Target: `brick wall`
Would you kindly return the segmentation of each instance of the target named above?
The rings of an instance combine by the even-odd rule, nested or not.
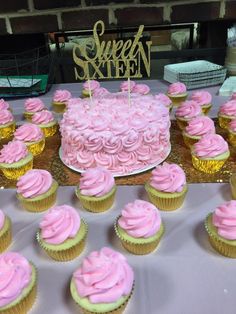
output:
[[[149,25],[154,25],[168,23],[201,22],[222,19],[236,19],[236,0],[204,0],[200,1],[190,0],[161,0],[157,1],[153,0],[121,0],[119,1],[99,0],[0,0],[0,34],[10,34],[46,32],[52,32],[60,30],[71,30],[90,29],[97,20],[102,19],[105,23],[107,27],[126,26],[136,26],[140,24]]]

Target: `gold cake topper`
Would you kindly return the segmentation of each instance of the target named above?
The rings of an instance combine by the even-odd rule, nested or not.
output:
[[[73,50],[73,59],[76,64],[74,68],[76,80],[97,79],[126,78],[142,78],[143,74],[141,71],[142,65],[145,70],[147,76],[150,77],[150,59],[151,41],[142,42],[140,40],[142,36],[144,25],[140,25],[138,31],[133,40],[129,39],[125,40],[100,41],[100,37],[104,34],[105,26],[103,21],[99,20],[95,24],[93,28],[93,38],[88,38],[83,45],[75,44]],[[95,56],[91,57],[89,54],[88,47],[95,52]]]

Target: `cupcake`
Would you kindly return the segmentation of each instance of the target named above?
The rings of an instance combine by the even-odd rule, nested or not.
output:
[[[0,168],[6,178],[16,180],[23,175],[29,170],[33,168],[33,155],[28,150],[26,146],[23,142],[15,140],[14,140],[3,146],[3,147],[0,151]]]
[[[24,106],[25,110],[24,113],[24,117],[29,121],[31,121],[33,116],[36,112],[39,112],[45,109],[45,106],[42,100],[38,98],[28,98],[25,102]]]
[[[21,141],[25,143],[29,151],[35,156],[39,154],[44,150],[45,144],[45,138],[44,134],[40,128],[40,127],[34,124],[28,123],[27,123],[17,128],[17,129],[14,134],[14,139],[17,140]]]
[[[12,114],[9,110],[5,109],[4,109],[0,111],[0,140],[6,139],[10,139],[13,134],[15,130],[16,125]]]
[[[227,142],[223,138],[223,137],[217,134],[205,134],[199,141],[193,145],[192,150],[192,162],[194,167],[198,170],[202,171],[206,173],[214,173],[220,170],[223,166],[229,157],[230,153]]]
[[[90,92],[91,94],[92,96],[93,94],[93,93],[96,89],[100,88],[100,83],[98,81],[94,80],[89,80],[84,83],[83,84],[82,96],[85,97],[90,97]]]
[[[198,116],[202,115],[202,111],[200,105],[199,105],[194,101],[184,101],[186,102],[182,102],[175,112],[175,115],[177,122],[178,125],[181,130],[184,130],[190,120]]]
[[[170,112],[172,108],[172,102],[168,96],[162,93],[158,93],[160,94],[156,94],[154,97],[157,101],[157,102],[162,104],[169,109]]]
[[[206,116],[200,116],[195,118],[194,118],[188,122],[188,124],[182,134],[186,146],[190,147],[200,140],[203,135],[208,134],[215,133],[215,129],[214,122],[213,120]]]
[[[148,85],[146,84],[138,84],[136,83],[132,89],[132,93],[136,93],[142,95],[147,95],[150,91],[150,89]]]
[[[82,174],[78,188],[76,190],[76,194],[80,201],[83,207],[89,211],[97,213],[105,211],[112,207],[115,197],[116,190],[115,181],[113,175],[106,169],[99,167],[91,168],[87,170]]]
[[[109,248],[105,247],[98,251],[91,252],[83,261],[81,266],[74,272],[71,280],[70,289],[72,297],[84,314],[117,314],[123,312],[131,296],[134,286],[134,274],[132,269],[127,262],[125,256]]]
[[[130,92],[133,92],[133,90],[136,84],[135,81],[129,80],[131,81],[125,80],[127,81],[123,81],[120,85],[120,91],[123,92],[128,92],[129,90],[130,87]]]
[[[9,314],[26,313],[30,310],[34,303],[36,298],[37,290],[37,272],[35,266],[26,259],[25,257],[18,253],[14,252],[7,252],[0,255],[0,270],[1,268],[0,277],[1,286],[0,293],[0,313]]]
[[[37,113],[33,116],[32,121],[32,122],[40,127],[43,132],[45,137],[49,137],[54,135],[57,131],[58,125],[57,126],[57,122],[54,118],[53,115],[50,111],[44,110],[42,111]]]
[[[11,222],[9,218],[9,217],[6,216],[0,208],[0,253],[1,253],[6,250],[9,246],[11,242],[12,238],[11,226]]]
[[[31,212],[40,212],[44,211],[53,206],[56,201],[57,190],[58,188],[58,183],[54,180],[49,172],[45,170],[37,169],[32,169],[19,178],[16,185],[17,189],[17,197],[20,202],[25,209]]]
[[[67,90],[56,90],[54,94],[52,103],[53,109],[54,111],[58,113],[62,113],[64,112],[66,108],[66,104],[71,97],[71,93]]]
[[[202,111],[204,114],[208,114],[212,106],[211,101],[212,103],[212,98],[211,94],[207,91],[201,90],[203,91],[199,91],[193,92],[190,98],[190,100],[192,100],[194,101],[201,106]]]
[[[149,198],[152,203],[159,209],[168,211],[175,210],[182,206],[187,192],[186,176],[182,168],[176,164],[171,164],[164,162],[163,164],[158,166],[152,171],[150,181],[145,184],[145,188],[147,192]]]
[[[228,136],[230,144],[234,147],[236,147],[236,118],[235,120],[231,120],[231,121],[228,126]]]
[[[44,215],[42,220],[40,224],[40,228],[37,234],[37,239],[40,245],[49,256],[55,260],[60,261],[67,261],[71,260],[75,258],[83,251],[87,234],[87,225],[80,217],[77,211],[72,207],[68,205],[62,205],[53,207]]]
[[[208,234],[209,239],[210,243],[214,249],[222,255],[233,258],[236,258],[236,203],[235,199],[225,203],[217,207],[214,212],[209,214],[206,218],[205,223],[205,227]]]
[[[100,87],[93,90],[93,97],[101,97],[110,93],[107,89],[103,87]]]
[[[7,103],[2,97],[0,100],[0,111],[5,110],[10,110],[11,111],[8,101]]]
[[[180,82],[176,82],[169,85],[167,92],[167,96],[171,99],[173,106],[177,106],[182,102],[186,100],[187,96],[187,90],[185,84]]]
[[[236,100],[230,100],[222,105],[219,110],[218,117],[220,127],[228,130],[229,123],[233,120],[236,119]]]
[[[117,220],[115,224],[115,230],[117,235],[121,241],[123,247],[133,254],[141,255],[148,254],[154,250],[155,250],[159,243],[164,232],[164,228],[160,215],[159,210],[152,204],[146,201],[140,200],[136,200],[132,203],[128,203],[121,211],[121,216]]]

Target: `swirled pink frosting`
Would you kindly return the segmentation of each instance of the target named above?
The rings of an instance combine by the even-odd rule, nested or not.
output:
[[[128,233],[131,236],[135,238],[147,238],[152,236],[156,234],[160,227],[161,223],[161,219],[160,214],[157,208],[152,204],[146,201],[140,200],[136,200],[132,203],[128,203],[121,211],[121,216],[118,220],[118,225]]]
[[[56,90],[53,96],[53,101],[58,102],[67,102],[71,97],[71,93],[67,90]]]
[[[202,111],[201,106],[194,101],[193,101],[189,100],[191,101],[186,101],[182,102],[180,106],[177,109],[175,115],[176,113],[176,117],[180,117],[189,119],[193,118],[202,114]]]
[[[28,155],[28,150],[26,146],[23,142],[16,140],[14,140],[5,145],[3,147],[0,151],[0,162],[3,163],[11,164],[12,163],[17,162],[24,158]]]
[[[1,99],[0,100],[0,110],[6,110],[7,108],[7,111],[10,107],[8,102],[6,102],[3,98]]]
[[[212,100],[212,98],[211,94],[207,91],[201,90],[203,91],[199,91],[193,92],[190,99],[196,102],[201,106],[210,104]]]
[[[230,240],[236,240],[236,203],[235,199],[225,203],[217,207],[214,212],[212,217],[212,221],[213,225],[217,228],[218,234],[224,238]]]
[[[132,92],[135,93],[139,94],[144,95],[148,94],[150,91],[150,89],[148,85],[144,84],[137,84],[132,88]]]
[[[166,162],[163,163],[163,164],[156,167],[152,172],[152,174],[150,180],[150,185],[154,188],[160,191],[165,192],[175,193],[176,192],[181,192],[186,184],[186,177],[184,172],[182,168],[176,164],[170,164]]]
[[[99,87],[94,90],[93,91],[93,97],[100,97],[104,95],[109,94],[109,92],[106,88],[102,87]]]
[[[110,303],[115,302],[124,296],[128,296],[131,292],[134,280],[134,274],[132,269],[127,262],[126,258],[121,254],[109,248],[105,247],[98,251],[92,252],[84,259],[80,268],[74,272],[73,277],[77,291],[80,297],[84,298],[84,297],[88,298],[91,303]]]
[[[41,236],[45,242],[52,244],[60,244],[67,240],[67,239],[74,238],[78,232],[80,227],[81,222],[80,217],[77,211],[72,207],[68,205],[62,205],[60,206],[56,206],[49,209],[48,212],[44,215],[40,225],[41,232]]]
[[[187,90],[185,84],[180,82],[175,82],[177,83],[172,83],[168,88],[168,94],[173,95],[185,94]]]
[[[44,136],[42,131],[37,125],[29,123],[27,123],[17,128],[14,134],[14,138],[17,140],[18,140],[26,142],[37,141],[41,140]]]
[[[229,130],[233,131],[231,132],[236,132],[236,119],[234,120],[232,120],[229,124]]]
[[[89,90],[90,87],[91,91],[93,91],[98,88],[100,87],[100,83],[98,81],[94,80],[90,80],[89,83],[87,80],[84,84],[83,82],[83,89],[85,90]]]
[[[43,110],[43,111],[35,113],[32,118],[32,122],[36,124],[47,124],[53,121],[54,119],[53,115],[50,111],[46,110]]]
[[[127,81],[125,81],[120,84],[120,89],[122,92],[127,91],[129,90],[129,82]],[[133,91],[133,87],[134,88],[136,84],[135,81],[130,80],[130,88],[130,92]]]
[[[229,151],[228,145],[226,141],[225,141],[223,137],[217,134],[206,134],[196,143],[194,144],[193,149],[194,154],[199,157],[215,157],[221,154],[223,154]]]
[[[0,231],[4,225],[5,221],[5,217],[4,213],[0,208]]]
[[[200,116],[195,118],[194,118],[188,122],[188,125],[185,130],[187,134],[194,136],[202,136],[206,134],[213,133],[215,133],[215,129],[214,122],[213,120],[206,116]]]
[[[236,100],[236,92],[232,94],[231,99],[232,100]]]
[[[154,96],[157,101],[161,103],[167,107],[169,107],[170,106],[172,102],[168,96],[162,93],[160,93]]]
[[[9,110],[5,109],[3,110],[1,110],[0,113],[0,125],[4,125],[9,123],[15,120],[14,119],[14,118],[12,114]]]
[[[42,100],[38,98],[29,98],[25,101],[24,108],[25,106],[25,111],[30,112],[38,112],[44,109],[45,107],[45,106]]]
[[[82,173],[79,185],[79,187],[81,194],[89,196],[95,196],[99,197],[104,195],[111,191],[115,184],[114,178],[110,171],[104,168],[98,167],[94,168],[91,168]]]
[[[221,106],[219,111],[221,115],[222,114],[228,116],[236,116],[236,100],[231,100],[227,102],[222,105]]]
[[[25,174],[19,178],[17,182],[17,193],[23,195],[23,197],[28,198],[32,198],[36,197],[45,193],[51,188],[53,180],[51,175],[48,171],[39,169],[33,169],[28,171]]]
[[[14,252],[7,252],[0,255],[0,307],[3,307],[9,304],[18,298],[26,287],[28,286],[31,280],[32,268],[30,264],[25,257],[18,253]]]

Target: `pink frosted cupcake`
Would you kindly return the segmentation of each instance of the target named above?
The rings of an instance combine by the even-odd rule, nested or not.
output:
[[[54,180],[49,172],[45,170],[37,169],[32,169],[19,178],[16,185],[17,187],[17,197],[20,202],[25,209],[31,212],[40,212],[44,211],[53,206],[56,201],[57,190],[58,188],[58,183]]]
[[[53,102],[52,100],[53,110],[58,113],[62,113],[64,112],[66,108],[66,104],[71,97],[71,93],[67,90],[56,90],[53,96]]]
[[[105,247],[98,251],[91,252],[83,261],[82,264],[74,273],[71,280],[70,289],[72,297],[81,309],[83,313],[90,314],[96,313],[101,314],[123,313],[124,310],[131,296],[134,285],[134,274],[132,269],[127,262],[125,256],[109,248]]]
[[[178,125],[181,130],[184,130],[188,124],[189,121],[198,116],[200,116],[202,115],[202,111],[200,105],[199,105],[194,101],[184,101],[186,102],[182,102],[175,112],[175,115],[177,122]]]
[[[173,106],[177,106],[182,102],[186,100],[187,96],[187,89],[184,83],[178,82],[174,83],[172,83],[168,88],[167,92],[167,96],[171,99]]]
[[[28,98],[25,102],[24,106],[25,110],[24,113],[24,117],[29,121],[31,121],[33,116],[36,112],[39,112],[45,109],[45,106],[42,100],[38,98]]]
[[[229,123],[233,120],[236,119],[236,100],[230,100],[222,105],[219,110],[218,117],[220,127],[228,130]]]
[[[148,202],[141,200],[136,200],[132,203],[129,203],[122,209],[121,214],[118,218],[115,224],[115,229],[116,233],[125,249],[134,254],[141,255],[148,254],[155,250],[159,243],[162,236],[164,232],[164,228],[160,215],[159,210],[152,204]]]
[[[113,176],[111,172],[106,169],[99,167],[91,168],[87,170],[82,174],[78,188],[76,190],[76,194],[84,208],[92,212],[102,212],[112,207],[115,197],[116,190],[115,181]]]
[[[230,144],[234,147],[236,147],[236,118],[235,120],[231,120],[230,124],[229,122],[228,131],[229,132],[228,135]]]
[[[156,167],[152,172],[150,180],[146,183],[145,188],[148,194],[150,201],[159,209],[168,211],[175,210],[182,206],[187,192],[187,188],[186,177],[184,172],[182,168],[176,164],[171,164],[164,162],[163,164]]]
[[[214,173],[220,170],[223,166],[229,157],[230,153],[227,142],[223,138],[223,137],[217,134],[205,134],[199,141],[193,145],[192,150],[192,162],[194,167],[198,170],[202,171],[206,173]]]
[[[7,249],[11,242],[12,238],[11,221],[4,213],[0,208],[0,253],[1,253]]]
[[[136,85],[135,81],[130,80],[130,85],[128,81],[127,79],[127,81],[123,81],[120,85],[120,91],[123,92],[128,92],[129,88],[129,84],[130,86],[130,92],[133,92],[133,90]]]
[[[54,118],[53,114],[49,111],[45,110],[42,111],[37,113],[33,116],[32,121],[32,122],[40,127],[43,132],[45,137],[48,137],[52,136],[57,132],[57,128],[58,128],[57,122]]]
[[[93,90],[93,97],[101,97],[110,93],[107,89],[103,87],[100,87]]]
[[[11,110],[8,102],[6,102],[3,98],[1,99],[0,100],[0,111],[5,110]]]
[[[100,88],[100,83],[98,81],[94,80],[90,80],[83,83],[83,85],[82,96],[85,97],[90,97],[90,91],[92,96],[93,94],[93,93],[96,89]]]
[[[68,261],[73,259],[79,255],[84,248],[87,234],[87,225],[80,217],[78,212],[72,207],[68,205],[62,205],[53,207],[44,215],[42,220],[40,224],[40,228],[37,234],[37,239],[40,245],[51,258],[58,261]]]
[[[10,139],[13,134],[15,130],[16,125],[12,114],[9,110],[5,109],[4,109],[0,111],[0,140],[6,139]]]
[[[23,175],[29,170],[33,168],[33,155],[28,151],[27,147],[24,143],[20,141],[14,140],[3,146],[3,147],[0,151],[0,168],[5,176],[6,178],[16,180],[21,176]]]
[[[190,100],[192,100],[199,104],[201,106],[203,114],[208,114],[212,106],[211,101],[212,103],[212,98],[211,94],[207,91],[201,90],[203,91],[197,91],[192,93]]]
[[[136,83],[132,89],[132,93],[136,93],[142,95],[147,95],[150,91],[150,89],[148,85],[144,84],[138,84]]]
[[[186,146],[190,147],[200,140],[203,135],[208,134],[215,133],[215,128],[214,121],[208,117],[206,116],[199,116],[189,121],[187,126],[183,132],[183,138],[186,145]]]
[[[45,144],[45,139],[44,134],[41,129],[37,125],[29,123],[27,123],[17,128],[17,129],[14,134],[14,139],[21,141],[23,141],[26,145],[29,151],[35,156],[39,154],[44,150]]]
[[[166,95],[162,93],[160,93],[154,96],[154,97],[157,101],[157,102],[165,105],[169,110],[170,112],[172,108],[172,102],[170,98]]]

